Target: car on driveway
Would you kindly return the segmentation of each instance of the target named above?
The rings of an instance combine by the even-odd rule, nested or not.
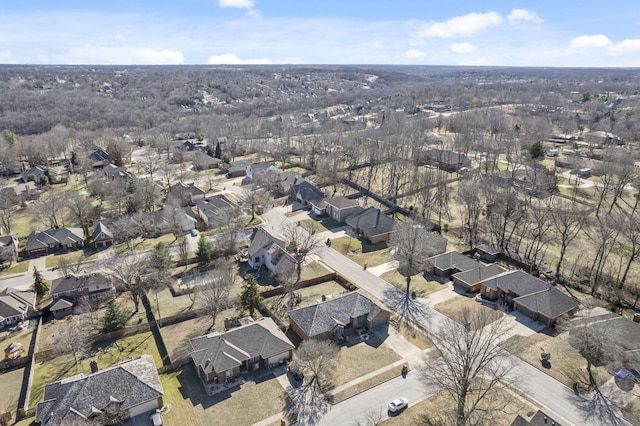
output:
[[[198,231],[196,229],[192,229],[190,232],[191,236],[195,237],[198,236]]]
[[[398,413],[408,407],[408,402],[407,398],[402,397],[394,400],[389,403],[388,407],[388,411],[391,413]]]

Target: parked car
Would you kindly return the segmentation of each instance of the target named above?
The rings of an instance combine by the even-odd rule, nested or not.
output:
[[[190,232],[191,236],[195,237],[198,236],[198,231],[196,229],[192,229]]]
[[[402,397],[396,399],[389,403],[388,407],[388,411],[392,413],[397,413],[403,410],[408,407],[408,402],[407,398]]]

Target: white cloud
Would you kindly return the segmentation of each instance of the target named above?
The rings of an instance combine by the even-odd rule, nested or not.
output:
[[[512,9],[512,11],[507,18],[512,25],[521,24],[521,23],[530,22],[536,24],[540,24],[544,22],[536,12],[531,11],[524,9]]]
[[[424,52],[421,51],[417,49],[411,49],[405,52],[405,56],[408,58],[414,59],[422,57],[425,55]]]
[[[461,43],[454,43],[450,45],[450,48],[453,52],[458,53],[469,53],[474,51],[476,47],[472,44],[468,42],[463,42]]]
[[[372,43],[372,47],[376,49],[380,49],[384,48],[384,47],[383,43],[376,41]]]
[[[219,0],[218,2],[219,6],[224,8],[226,7],[245,8],[249,9],[253,9],[254,5],[254,1],[252,0]]]
[[[611,40],[603,34],[597,35],[586,35],[580,36],[575,38],[570,41],[570,47],[575,49],[594,48],[599,48],[611,46],[612,44]]]
[[[635,52],[640,51],[640,39],[626,39],[613,46],[612,50],[616,51],[616,53],[620,53]]]
[[[270,64],[271,62],[268,58],[256,59],[241,59],[235,54],[228,53],[227,54],[212,56],[207,59],[206,63],[210,65],[227,65],[250,64]]]
[[[490,27],[498,25],[504,20],[497,12],[490,12],[486,13],[471,13],[467,15],[455,17],[443,22],[430,23],[417,33],[421,37],[430,37],[447,38],[461,36],[469,36]]]
[[[52,55],[50,59],[53,63],[76,64],[93,64],[116,65],[176,65],[184,63],[184,56],[181,51],[165,49],[157,49],[148,47],[132,46],[109,47],[86,45],[81,47],[72,49],[65,53],[56,55]]]

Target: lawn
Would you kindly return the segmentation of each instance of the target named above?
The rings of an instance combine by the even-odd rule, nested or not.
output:
[[[0,332],[0,347],[5,348],[10,344],[14,342],[21,343],[26,355],[22,356],[26,356],[29,350],[30,345],[35,329],[35,320],[31,321],[34,325],[33,327],[26,328],[20,331],[8,332],[10,331],[4,331]],[[25,327],[27,324],[25,322]]]
[[[423,297],[431,293],[444,288],[444,285],[436,281],[428,281],[425,279],[423,274],[417,274],[411,277],[410,290],[416,292],[417,297]],[[406,278],[400,274],[397,270],[393,270],[383,273],[380,277],[401,290],[406,290]]]
[[[589,382],[588,375],[586,371],[586,362],[576,349],[569,344],[567,332],[554,336],[543,333],[539,333],[528,336],[513,336],[501,343],[500,346],[540,370],[570,387],[577,382],[580,388],[586,388]],[[592,367],[592,371],[598,387],[611,377],[604,367]],[[543,367],[540,361],[541,348],[550,353],[551,357],[549,368]]]
[[[416,326],[406,321],[398,321],[396,314],[393,314],[392,318],[391,323],[396,331],[402,335],[408,342],[416,346],[421,350],[426,350],[432,346],[431,342],[422,330],[416,328]]]
[[[486,310],[489,314],[489,319],[492,319],[492,322],[501,318],[504,314],[504,313],[478,302],[474,298],[470,298],[463,296],[455,296],[455,297],[438,304],[433,308],[452,319],[462,324],[462,310],[466,308],[470,309],[473,311]]]
[[[29,266],[30,262],[29,260],[25,260],[20,262],[19,262],[8,268],[1,271],[0,272],[0,276],[10,275],[17,274],[22,274],[28,271]]]
[[[332,404],[337,404],[351,397],[399,376],[397,368],[392,368],[381,373],[345,389],[332,395],[331,400]]]
[[[355,262],[361,265],[375,266],[393,261],[394,258],[387,248],[387,244],[383,242],[373,245],[355,238],[347,237],[344,237],[332,240],[332,247]]]
[[[153,312],[157,317],[157,310],[159,305],[161,317],[167,317],[178,314],[187,312],[192,309],[192,300],[188,294],[174,297],[171,292],[170,289],[166,287],[157,292],[149,292],[148,296],[150,301]],[[157,293],[157,304],[155,299]]]
[[[335,386],[339,386],[349,382],[361,376],[389,365],[401,359],[401,357],[384,343],[376,347],[371,346],[366,342],[360,342],[352,346],[341,346],[338,365],[333,376],[333,382]],[[358,339],[352,335],[351,339]],[[399,371],[394,373],[398,375]]]
[[[311,233],[318,233],[323,232],[343,226],[336,221],[332,219],[327,217],[323,217],[323,218],[303,220],[299,222],[302,227]]]
[[[100,370],[137,357],[144,354],[151,354],[157,367],[162,367],[162,361],[153,336],[151,332],[144,332],[115,340],[103,342],[93,345],[90,351],[90,356],[81,360],[76,365],[72,355],[61,355],[49,360],[36,364],[31,393],[30,408],[35,406],[42,400],[45,384],[81,373],[90,375],[89,361],[96,360]]]
[[[134,250],[138,251],[142,251],[151,250],[154,246],[160,242],[170,245],[176,240],[174,234],[168,233],[156,238],[143,238],[139,237],[131,241],[130,245]],[[115,250],[116,254],[121,254],[129,250],[127,244],[120,244],[115,246]]]
[[[307,280],[323,276],[332,272],[330,271],[319,262],[314,261],[310,263],[303,266],[301,273],[301,280]]]
[[[65,259],[73,263],[77,262],[78,258],[83,257],[82,262],[89,262],[94,261],[98,259],[98,253],[88,250],[83,251],[78,251],[69,253],[57,254],[52,254],[47,256],[45,260],[45,267],[50,268],[57,267],[61,259]]]
[[[413,404],[409,400],[409,407],[401,414],[390,418],[381,423],[385,426],[411,426],[421,424],[439,424],[446,425],[451,424],[450,419],[451,415],[442,407],[456,407],[450,396],[444,392],[440,392],[420,402]],[[536,411],[531,405],[504,389],[499,389],[490,399],[493,406],[502,408],[492,412],[490,418],[484,418],[479,424],[487,424],[499,426],[509,426],[519,414],[532,414]],[[486,405],[481,403],[478,410],[481,414]]]
[[[195,426],[206,426],[214,424],[241,426],[248,426],[282,411],[284,407],[281,397],[284,391],[275,378],[259,382],[245,382],[240,389],[211,397],[206,395],[200,381],[195,372],[192,363],[182,369],[173,373],[160,375],[165,394],[164,399],[165,405],[170,407],[167,413],[163,415],[166,424],[170,425]]]
[[[189,356],[191,350],[190,339],[203,335],[208,331],[211,324],[211,319],[207,316],[203,316],[161,328],[161,333],[169,354],[170,359],[174,362],[177,360],[185,358]],[[219,322],[223,324],[224,312],[219,315]],[[223,326],[216,329],[223,330]]]
[[[11,412],[14,419],[15,419],[17,412],[19,395],[21,390],[25,367],[7,370],[0,374],[0,381],[2,384],[2,392],[0,392],[0,413]]]

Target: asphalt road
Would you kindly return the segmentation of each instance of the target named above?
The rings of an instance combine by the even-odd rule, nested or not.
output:
[[[407,398],[410,406],[437,392],[435,388],[428,388],[424,386],[417,372],[410,372],[406,378],[398,377],[333,406],[327,414],[320,420],[319,425],[333,426],[338,425],[345,426],[361,424],[369,424],[366,420],[368,413],[380,417],[380,421],[389,417],[387,409],[388,404],[394,399],[401,397]],[[398,417],[404,414],[399,412]]]

